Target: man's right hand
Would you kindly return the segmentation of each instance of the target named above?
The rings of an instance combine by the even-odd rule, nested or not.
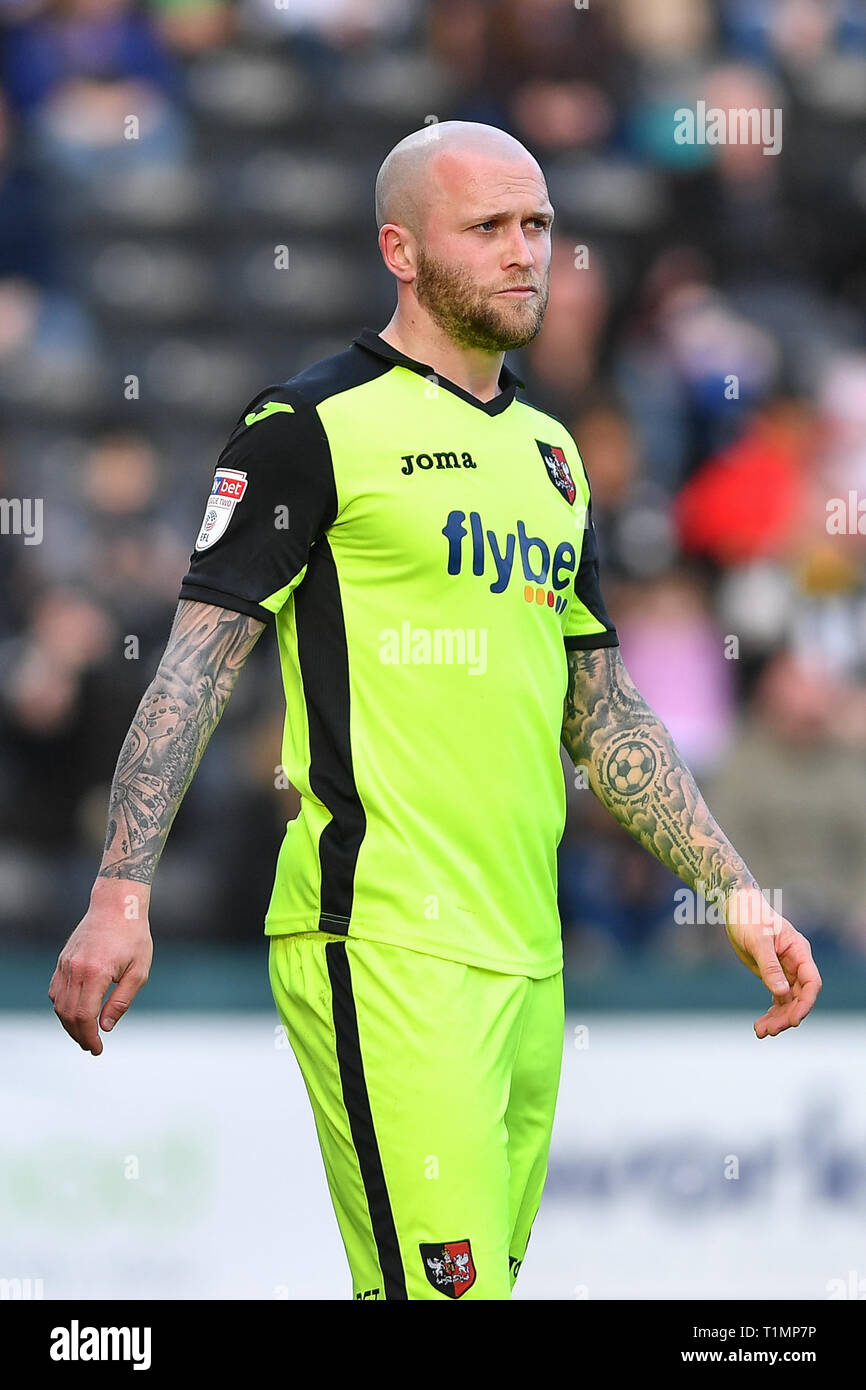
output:
[[[65,1029],[83,1049],[98,1057],[104,1049],[98,1028],[109,1031],[127,1010],[140,989],[148,981],[153,954],[153,944],[148,923],[149,887],[131,880],[98,879],[91,897],[89,909],[64,946],[48,989],[56,1013]],[[103,1005],[106,993],[113,982],[117,985]]]

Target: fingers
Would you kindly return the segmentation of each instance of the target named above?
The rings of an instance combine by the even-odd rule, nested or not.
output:
[[[79,1036],[85,1049],[97,1055],[103,1051],[103,1045],[99,1031],[98,1020],[103,1000],[112,983],[113,978],[111,972],[105,969],[91,969],[85,971],[81,992],[74,1015],[78,1024]]]
[[[775,995],[772,1007],[755,1023],[754,1028],[757,1037],[775,1036],[791,1027],[797,1027],[813,1008],[822,987],[822,981],[805,938],[800,937],[784,952],[785,964],[790,973],[795,965],[796,972],[793,976],[789,992],[783,996]]]
[[[86,1051],[90,1051],[95,1055],[100,1055],[102,1048],[94,1016],[89,1017],[81,1002],[85,986],[83,981],[77,980],[65,984],[54,1000],[54,1011],[67,1033]]]
[[[55,1011],[63,1027],[84,1050],[100,1056],[103,1048],[97,1024],[97,1018],[100,1004],[111,981],[108,970],[91,967],[81,967],[77,969],[69,967],[65,986],[55,1001]]]
[[[775,1036],[792,1027],[797,1027],[808,1010],[798,1012],[794,1011],[794,1006],[789,1004],[783,1005],[775,1005],[760,1019],[755,1022],[754,1029],[757,1037]]]
[[[114,990],[110,994],[103,1008],[100,1023],[103,1030],[109,1032],[128,1009],[142,986],[147,982],[149,975],[131,966],[124,974]]]
[[[753,950],[756,963],[759,968],[762,981],[774,997],[787,997],[790,989],[789,979],[776,952],[774,934],[772,928],[766,927],[757,938]]]
[[[798,998],[795,1002],[794,1012],[796,1016],[795,1026],[808,1014],[815,1003],[822,987],[822,980],[810,954],[801,965],[798,971]]]
[[[54,1005],[54,1011],[66,1031],[79,1042],[77,1016],[83,980],[79,974],[73,970],[68,961],[60,958],[49,988],[49,995]]]
[[[775,1001],[770,1009],[759,1019],[754,1023],[754,1030],[757,1037],[762,1038],[769,1036],[776,1036],[793,1025],[789,1020],[789,1013],[790,1005],[783,1002]]]
[[[113,911],[97,910],[91,906],[60,954],[48,991],[61,1024],[82,1049],[98,1056],[104,1050],[99,1028],[109,1031],[127,1010],[141,987],[148,979],[153,947],[147,922],[119,925]],[[118,985],[107,1000],[105,995],[114,982]]]
[[[47,991],[54,1004],[54,1011],[64,1028],[83,1049],[98,1057],[104,1049],[98,1028],[109,1032],[129,1008],[140,989],[149,977],[148,971],[141,966],[130,963],[106,1001],[100,1014],[100,1006],[113,980],[109,970],[86,966],[76,967],[65,962],[59,962]]]

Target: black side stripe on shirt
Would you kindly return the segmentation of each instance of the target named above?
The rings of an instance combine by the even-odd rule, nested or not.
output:
[[[306,575],[294,595],[298,656],[307,710],[310,753],[309,776],[311,789],[331,813],[331,820],[320,835],[318,847],[321,885],[319,930],[347,934],[351,916],[357,858],[366,828],[366,817],[355,782],[350,737],[350,692],[347,642],[336,565],[326,535],[311,548]]]
[[[352,989],[351,975],[345,942],[328,941],[324,947],[332,994],[332,1004],[337,1056],[343,1096],[367,1200],[373,1235],[383,1279],[385,1300],[408,1300],[404,1270],[370,1106],[360,1045],[357,1015]]]
[[[564,638],[565,649],[594,649],[600,647],[620,645],[618,635],[605,606],[600,587],[597,541],[592,519],[592,503],[590,499],[587,514],[587,521],[581,557],[574,583],[574,592],[577,598],[598,622],[603,624],[605,632]]]

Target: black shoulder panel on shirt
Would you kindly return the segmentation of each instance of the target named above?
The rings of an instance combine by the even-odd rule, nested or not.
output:
[[[298,579],[313,548],[333,521],[337,511],[337,495],[329,444],[316,409],[299,401],[291,390],[272,386],[253,399],[241,414],[219,456],[199,535],[178,597],[209,602],[271,622],[275,614],[263,604]]]
[[[297,580],[312,553],[336,515],[338,503],[330,445],[316,407],[330,397],[378,378],[394,366],[354,346],[317,362],[283,382],[268,384],[249,401],[237,418],[217,462],[214,483],[198,539],[180,588],[180,597],[218,604],[270,622],[275,614],[261,605]]]
[[[290,393],[287,399],[315,406],[340,393],[376,379],[392,369],[394,364],[375,357],[352,345],[349,349],[314,363],[273,389]]]

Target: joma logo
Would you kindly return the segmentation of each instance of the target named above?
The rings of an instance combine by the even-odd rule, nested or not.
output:
[[[407,454],[402,456],[403,466],[400,471],[405,475],[410,475],[415,468],[422,470],[450,468],[466,468],[473,469],[477,467],[476,461],[472,457],[471,453],[464,451],[459,455],[454,451],[436,451],[429,453],[423,453],[416,455]]]

